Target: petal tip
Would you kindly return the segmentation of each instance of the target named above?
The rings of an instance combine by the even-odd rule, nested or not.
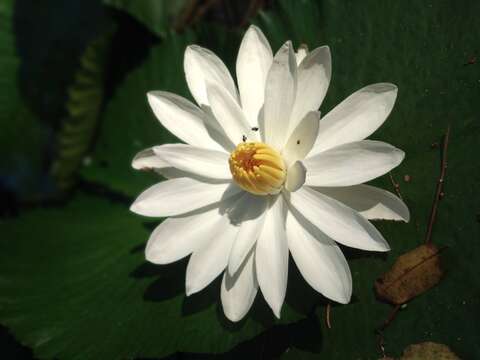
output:
[[[196,292],[197,292],[191,285],[187,283],[185,287],[185,292],[187,297],[188,297],[195,293]]]
[[[160,260],[159,256],[154,257],[153,252],[147,245],[147,246],[145,250],[145,260],[151,263],[156,264],[160,264],[161,262],[161,258]]]
[[[161,101],[160,92],[158,91],[151,90],[153,91],[149,91],[146,93],[147,101],[152,108],[153,108],[154,102],[156,101]]]
[[[230,312],[226,312],[224,308],[224,313],[226,318],[230,321],[235,323],[238,322],[243,319],[243,315],[235,313]]]
[[[138,215],[150,217],[151,215],[148,210],[148,206],[146,207],[142,200],[137,200],[130,206],[129,210],[134,213]]]
[[[280,308],[275,310],[273,308],[272,310],[276,318],[279,319],[281,318],[281,306]]]
[[[194,44],[191,44],[187,46],[185,50],[185,54],[197,51],[199,48],[199,46]]]
[[[136,202],[132,203],[129,209],[130,211],[134,213],[142,215],[141,214],[141,207],[139,206],[139,202],[135,201]]]
[[[154,263],[152,260],[152,258],[150,253],[146,248],[145,253],[145,259],[147,262]]]
[[[274,315],[277,319],[280,319],[281,317],[281,312],[283,305],[283,299],[280,303],[276,303],[278,301],[274,301],[275,303],[272,303],[272,301],[267,301]]]
[[[235,273],[237,272],[240,265],[241,264],[237,264],[237,261],[233,260],[231,261],[230,261],[227,267],[227,271],[229,276],[232,277],[234,277]]]
[[[318,47],[311,52],[312,54],[315,53],[319,53],[323,55],[324,54],[328,56],[332,56],[331,55],[330,47],[328,45],[324,45],[319,47]]]
[[[405,153],[404,151],[397,148],[395,148],[395,152],[397,159],[398,164],[397,165],[401,163],[404,159],[406,154]]]
[[[148,91],[146,94],[147,100],[151,106],[151,103],[154,99],[155,101],[155,96],[153,91]]]
[[[379,244],[379,246],[376,250],[376,251],[383,252],[387,252],[391,250],[391,249],[390,245],[386,242],[382,244]]]
[[[381,82],[383,83],[378,83],[371,85],[373,88],[379,92],[396,92],[398,91],[398,87],[395,84],[386,82]]]
[[[162,100],[157,91],[150,91],[146,93],[147,99],[147,101],[154,113],[156,117],[156,111],[155,111],[157,106],[162,104]]]
[[[339,296],[335,297],[337,298],[331,299],[341,304],[345,304],[343,305],[350,303],[352,294],[351,288],[347,289],[346,288],[344,293],[342,292]]]
[[[245,33],[245,34],[249,33],[248,34],[253,32],[256,33],[262,33],[261,29],[257,26],[253,24],[251,24],[248,28],[246,32]]]

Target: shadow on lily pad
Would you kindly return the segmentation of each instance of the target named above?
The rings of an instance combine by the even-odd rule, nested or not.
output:
[[[185,291],[185,277],[186,259],[169,265],[157,265],[146,262],[141,264],[130,273],[130,276],[138,279],[149,278],[156,278],[146,289],[143,296],[145,301],[163,301],[177,296]]]

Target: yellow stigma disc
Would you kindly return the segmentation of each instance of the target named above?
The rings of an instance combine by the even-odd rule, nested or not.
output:
[[[235,181],[244,190],[257,195],[277,194],[281,189],[285,181],[286,171],[284,162],[280,154],[269,146],[263,143],[257,142],[245,142],[239,144],[231,154],[229,160],[230,170]]]

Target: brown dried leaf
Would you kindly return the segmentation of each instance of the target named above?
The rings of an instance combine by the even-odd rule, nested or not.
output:
[[[402,357],[398,360],[461,360],[450,349],[450,348],[445,345],[431,342],[423,342],[425,343],[416,344],[408,346],[405,350]]]
[[[440,263],[439,249],[433,244],[426,244],[418,247],[400,256],[395,262],[390,270],[381,277],[376,280],[375,285],[376,292],[379,298],[396,305],[400,305],[405,303],[436,285],[440,280],[443,274]]]

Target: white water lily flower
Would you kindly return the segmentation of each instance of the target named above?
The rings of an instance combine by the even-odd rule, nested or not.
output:
[[[295,53],[290,42],[286,42],[274,56],[267,40],[257,27],[251,26],[243,37],[236,64],[238,89],[224,63],[210,51],[194,44],[185,50],[184,67],[188,86],[198,106],[172,93],[158,91],[148,92],[148,101],[160,123],[186,144],[166,144],[142,151],[134,159],[133,168],[152,168],[169,179],[145,190],[131,206],[131,210],[144,216],[167,217],[152,233],[146,247],[146,260],[156,264],[168,264],[190,255],[186,277],[186,292],[188,296],[203,289],[222,273],[221,300],[225,314],[232,322],[242,319],[250,308],[259,288],[275,315],[279,317],[286,293],[289,256],[290,252],[302,276],[318,292],[339,303],[349,303],[352,291],[352,278],[347,262],[336,243],[368,251],[389,251],[389,245],[368,219],[409,220],[409,211],[402,201],[387,191],[362,184],[390,171],[404,159],[404,152],[384,142],[364,140],[384,122],[392,109],[397,95],[397,86],[385,83],[370,85],[354,93],[320,120],[319,108],[329,86],[331,67],[329,47],[323,46],[308,53],[304,48]]]

